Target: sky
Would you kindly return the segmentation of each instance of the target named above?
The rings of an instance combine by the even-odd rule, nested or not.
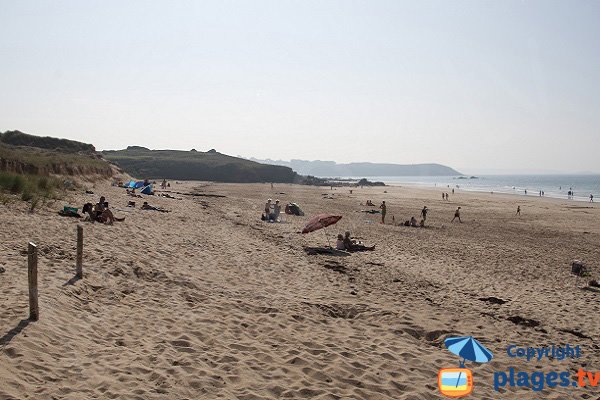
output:
[[[207,150],[262,159],[334,160],[338,162],[441,163],[467,173],[498,172],[600,172],[600,1],[399,1],[330,1],[326,0],[220,1],[29,1],[0,0],[0,131],[17,130],[37,135],[62,137],[94,144],[97,149],[121,149],[134,144],[156,149]]]

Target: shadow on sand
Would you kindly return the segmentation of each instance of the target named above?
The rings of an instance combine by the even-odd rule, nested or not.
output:
[[[3,346],[9,344],[13,338],[21,332],[24,328],[28,326],[31,321],[28,319],[24,319],[19,322],[17,326],[12,329],[3,336],[0,339],[0,346]]]

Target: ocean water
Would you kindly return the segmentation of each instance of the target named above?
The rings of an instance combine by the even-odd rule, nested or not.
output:
[[[371,181],[381,181],[389,185],[397,186],[402,185],[410,185],[440,188],[440,191],[450,192],[452,188],[467,191],[504,193],[525,196],[539,196],[540,191],[544,192],[545,197],[568,199],[568,191],[572,190],[575,195],[571,200],[578,201],[588,201],[591,193],[594,197],[594,202],[600,202],[600,175],[483,175],[473,179],[459,179],[459,177],[446,176],[440,177],[425,177],[421,176],[415,177],[406,176],[396,177],[392,176],[366,177]],[[355,177],[349,179],[361,179]]]

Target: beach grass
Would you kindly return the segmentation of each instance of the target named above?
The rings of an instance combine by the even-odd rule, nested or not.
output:
[[[53,177],[20,174],[8,172],[0,172],[0,193],[2,196],[0,199],[2,203],[9,202],[11,198],[17,197],[24,201],[29,202],[33,211],[40,201],[44,202],[50,199],[56,199],[60,198],[65,189],[63,181],[57,178]]]

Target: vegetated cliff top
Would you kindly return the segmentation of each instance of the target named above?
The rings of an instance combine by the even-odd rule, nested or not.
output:
[[[237,183],[266,182],[285,182],[290,183],[296,181],[297,175],[290,167],[267,165],[223,154],[213,149],[206,152],[197,151],[193,149],[189,151],[173,150],[152,150],[139,146],[130,146],[125,150],[108,150],[102,152],[103,156],[131,175],[140,178],[198,180]]]
[[[3,133],[0,133],[0,142],[10,145],[32,147],[50,150],[54,150],[67,153],[75,153],[80,152],[91,153],[95,153],[95,147],[91,144],[65,139],[46,136],[46,137],[37,136],[28,134],[16,130],[14,131],[7,131]]]
[[[46,176],[51,175],[92,175],[111,176],[113,172],[111,165],[96,154],[93,145],[70,140],[47,137],[41,137],[27,134],[17,131],[11,131],[0,134],[0,171]]]

